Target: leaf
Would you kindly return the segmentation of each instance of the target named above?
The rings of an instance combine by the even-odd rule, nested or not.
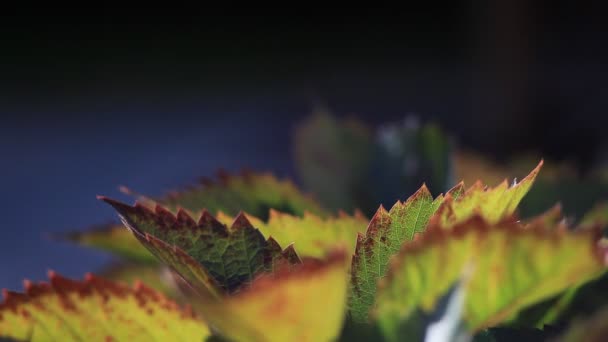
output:
[[[304,188],[315,193],[324,205],[334,211],[360,209],[366,215],[372,216],[379,204],[391,203],[404,192],[414,192],[423,181],[432,188],[445,189],[449,181],[448,170],[450,170],[450,146],[447,138],[436,125],[429,123],[422,124],[414,117],[406,117],[402,121],[387,123],[375,128],[353,117],[338,117],[324,107],[319,107],[296,127],[293,141],[296,170]]]
[[[217,220],[204,210],[197,222],[181,208],[175,215],[157,204],[154,211],[138,203],[132,206],[100,196],[100,199],[111,205],[119,214],[124,223],[140,242],[162,261],[172,267],[204,295],[218,296],[224,291],[233,292],[243,285],[252,281],[258,274],[273,270],[277,263],[286,263],[299,262],[291,247],[283,251],[273,239],[266,240],[260,231],[252,226],[243,214],[238,214],[230,228]]]
[[[136,263],[120,262],[116,262],[105,266],[96,272],[97,275],[111,281],[123,283],[131,285],[140,282],[160,293],[179,304],[187,304],[187,300],[180,291],[171,272],[170,268],[162,264],[154,265]]]
[[[90,229],[79,231],[72,231],[67,233],[57,234],[53,236],[55,239],[68,241],[83,246],[96,249],[113,254],[125,260],[147,264],[158,264],[157,258],[138,242],[136,238],[120,223],[116,224],[110,224],[98,225]]]
[[[202,179],[200,184],[178,191],[174,191],[159,198],[153,198],[136,194],[137,200],[150,206],[159,204],[171,210],[184,209],[193,212],[199,212],[204,209],[212,213],[221,211],[230,215],[236,215],[240,212],[245,212],[267,221],[270,209],[273,209],[299,216],[303,215],[307,211],[321,216],[325,215],[325,210],[310,196],[301,192],[290,179],[280,180],[269,173],[257,173],[245,171],[237,175],[232,175],[220,169],[217,176],[217,180]],[[133,192],[123,187],[124,192],[133,194]]]
[[[0,306],[0,336],[21,340],[36,341],[69,341],[73,340],[90,341],[128,341],[147,340],[170,341],[175,340],[202,341],[210,334],[207,326],[193,315],[191,311],[183,309],[153,290],[139,283],[132,288],[87,274],[84,281],[69,280],[50,271],[50,282],[36,283],[25,281],[25,293],[19,293],[3,290],[4,299]]]
[[[381,206],[370,222],[365,233],[358,235],[355,253],[352,260],[352,297],[350,301],[350,310],[354,320],[359,323],[367,320],[369,310],[374,302],[377,281],[385,276],[390,258],[399,251],[404,242],[413,240],[416,234],[424,231],[430,218],[442,202],[445,196],[441,195],[434,199],[425,185],[424,185],[404,203],[397,201],[388,212]],[[456,196],[461,192],[461,187],[457,186],[447,193]]]
[[[289,268],[283,267],[275,273],[262,275],[253,282],[250,287],[244,288],[240,293],[225,297],[218,301],[204,301],[200,303],[201,309],[210,325],[217,329],[219,334],[233,341],[269,342],[282,341],[335,341],[339,335],[344,321],[348,286],[348,259],[345,250],[335,250],[322,259],[305,259],[303,263]]]
[[[272,209],[267,223],[253,216],[246,214],[247,219],[267,238],[273,238],[280,246],[287,246],[292,245],[297,254],[302,257],[321,257],[338,245],[345,245],[350,254],[354,252],[357,233],[365,231],[368,221],[361,213],[357,212],[352,216],[342,212],[337,216],[330,216],[323,218],[307,212],[301,217],[280,212]],[[217,217],[220,222],[231,222],[233,218],[220,212]]]
[[[315,193],[325,206],[333,211],[342,210],[350,211],[360,207],[358,189],[367,173],[367,169],[371,163],[373,148],[372,131],[360,121],[353,118],[338,120],[325,108],[316,108],[312,115],[299,124],[294,133],[294,157],[298,175],[306,189]]]
[[[509,186],[506,179],[496,187],[488,189],[481,181],[478,181],[457,198],[448,195],[445,200],[441,205],[432,219],[433,223],[440,225],[445,228],[449,228],[457,224],[466,220],[474,215],[481,215],[483,218],[491,223],[495,223],[508,216],[512,215],[516,210],[518,205],[531,188],[538,173],[543,165],[542,159],[534,170],[533,170],[520,182]]]
[[[466,288],[465,321],[469,330],[475,332],[487,327],[513,319],[522,308],[555,295],[572,286],[577,286],[599,276],[604,270],[604,249],[597,245],[599,238],[598,232],[590,230],[572,232],[540,226],[534,227],[524,227],[511,219],[506,219],[496,224],[490,223],[479,216],[475,216],[447,230],[437,225],[431,226],[418,240],[405,245],[393,261],[387,276],[379,282],[375,308],[371,316],[378,320],[387,336],[393,336],[396,327],[416,309],[421,308],[426,311],[432,310],[438,298],[457,278],[463,269],[472,268],[472,274]]]

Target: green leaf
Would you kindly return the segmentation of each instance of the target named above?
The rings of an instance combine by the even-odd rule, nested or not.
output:
[[[216,297],[224,291],[233,292],[243,285],[250,282],[260,273],[272,271],[277,263],[291,263],[299,261],[291,247],[283,252],[276,242],[270,239],[266,240],[261,232],[252,226],[243,214],[238,215],[230,227],[218,221],[205,210],[197,222],[183,210],[179,209],[176,216],[157,204],[154,211],[138,203],[132,206],[106,198],[99,198],[116,209],[124,223],[139,241],[161,260],[173,268],[197,288],[203,294]]]
[[[277,241],[279,245],[284,246],[292,245],[298,255],[302,257],[321,257],[338,245],[344,245],[349,253],[353,253],[355,247],[357,234],[365,231],[368,221],[361,213],[357,212],[352,216],[342,212],[335,216],[330,216],[323,218],[307,212],[302,216],[296,216],[274,210],[270,210],[270,217],[267,222],[246,214],[247,219],[267,238],[271,238]],[[233,218],[220,212],[216,217],[222,222],[231,222]]]
[[[176,340],[193,341],[202,341],[210,334],[206,324],[194,316],[191,311],[183,309],[157,292],[139,283],[132,288],[87,274],[84,281],[69,280],[51,272],[49,283],[37,283],[25,282],[25,293],[19,293],[3,290],[4,299],[0,305],[0,336],[18,340],[37,341],[134,341],[143,340],[172,341]]]
[[[599,236],[597,231],[589,230],[575,232],[540,226],[523,226],[511,219],[492,224],[477,215],[447,230],[434,224],[417,240],[404,246],[391,264],[389,272],[379,283],[375,309],[372,314],[380,323],[387,336],[392,336],[402,320],[406,319],[418,308],[427,311],[432,310],[440,294],[445,292],[465,269],[471,269],[471,276],[466,286],[465,321],[469,330],[475,332],[487,327],[512,320],[521,309],[557,294],[573,286],[577,286],[597,277],[605,270],[604,259],[605,250],[598,245]]]
[[[183,209],[197,213],[204,209],[212,213],[223,212],[229,215],[236,215],[241,212],[245,212],[251,215],[267,220],[270,208],[299,216],[307,212],[313,213],[322,216],[326,214],[325,210],[309,195],[302,193],[290,179],[280,180],[270,173],[243,172],[237,175],[231,175],[224,171],[219,171],[217,180],[203,179],[200,184],[178,191],[174,191],[159,198],[152,198],[147,196],[135,195],[139,201],[151,207],[157,203],[173,211]],[[133,195],[133,191],[123,188],[125,192]]]
[[[366,232],[358,235],[356,248],[352,261],[352,297],[350,302],[353,319],[357,322],[367,321],[369,311],[374,302],[377,281],[385,276],[390,258],[399,251],[404,242],[413,240],[416,234],[424,231],[430,218],[442,202],[445,196],[441,195],[434,199],[425,185],[424,185],[404,203],[398,201],[388,212],[381,206],[370,222]],[[461,187],[456,187],[448,193],[457,196],[461,191]]]
[[[432,222],[440,225],[446,229],[466,220],[474,215],[480,215],[486,220],[492,223],[496,223],[502,219],[513,214],[524,197],[528,192],[532,186],[543,164],[542,159],[534,170],[533,170],[520,182],[509,186],[507,180],[505,180],[497,186],[489,189],[479,181],[469,188],[461,195],[457,199],[447,195],[445,200],[433,218]]]
[[[406,118],[402,121],[384,124],[377,129],[353,117],[337,117],[326,108],[320,107],[296,127],[293,141],[296,170],[304,188],[316,194],[323,204],[334,211],[361,209],[365,215],[373,215],[379,204],[391,203],[404,192],[415,191],[423,181],[432,188],[445,189],[449,181],[450,159],[450,146],[447,138],[437,125],[429,123],[421,124],[413,117]]]
[[[298,341],[304,342],[335,341],[341,332],[345,316],[348,285],[348,256],[343,249],[336,249],[321,259],[306,259],[300,264],[289,267],[282,267],[273,274],[265,274],[255,279],[251,285],[244,288],[239,292],[216,301],[204,299],[198,302],[206,320],[217,330],[218,334],[232,341],[271,342]]]
[[[362,180],[366,177],[373,153],[373,138],[371,130],[361,122],[355,119],[338,120],[325,108],[317,108],[312,115],[298,125],[294,134],[294,158],[299,177],[306,189],[315,193],[325,206],[333,211],[342,210],[350,211],[361,206],[359,201],[363,197],[359,193]]]

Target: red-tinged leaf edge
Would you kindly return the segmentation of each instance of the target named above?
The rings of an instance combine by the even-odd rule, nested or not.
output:
[[[383,205],[380,205],[378,209],[370,221],[366,230],[365,234],[359,233],[357,235],[357,240],[355,248],[355,252],[352,257],[352,261],[353,269],[357,269],[353,266],[360,262],[359,257],[360,251],[364,251],[368,254],[373,253],[373,247],[375,243],[386,243],[386,235],[379,231],[382,229],[388,229],[390,226],[391,217],[389,215],[389,211],[386,210]],[[418,199],[420,196],[427,195],[432,198],[432,195],[424,182],[419,189],[404,202],[398,200],[392,207],[404,206]],[[446,192],[446,196],[457,197],[463,192],[465,183],[461,182]],[[371,236],[377,236],[380,235],[380,241],[368,238]],[[435,199],[442,197],[444,195],[440,193]],[[417,232],[414,237],[422,233]],[[358,284],[353,283],[354,287]]]
[[[243,211],[237,215],[230,226],[225,225],[219,221],[204,208],[199,219],[196,222],[184,208],[177,208],[177,216],[159,204],[155,204],[153,210],[137,201],[133,206],[102,196],[97,196],[98,199],[105,202],[111,206],[118,212],[122,222],[144,246],[155,248],[159,250],[171,250],[175,256],[192,269],[198,270],[200,275],[205,275],[204,282],[210,286],[207,290],[211,290],[211,294],[217,298],[221,297],[225,292],[217,281],[205,270],[204,266],[179,247],[168,243],[157,237],[137,229],[137,225],[128,216],[133,215],[151,221],[162,231],[179,231],[185,229],[197,230],[201,226],[210,227],[218,236],[226,236],[242,229],[254,229],[263,237],[260,231],[252,225]],[[293,244],[284,249],[270,236],[266,241],[268,245],[265,252],[264,261],[272,264],[273,268],[280,264],[298,264],[302,262],[294,249]],[[205,295],[205,290],[199,283],[198,290],[201,295]],[[174,271],[181,274],[179,270],[170,265]],[[182,274],[183,279],[188,281],[188,277]],[[198,284],[190,284],[196,288]],[[189,283],[194,283],[192,278]]]
[[[90,273],[85,274],[84,280],[80,281],[67,278],[60,275],[53,271],[49,271],[48,274],[49,281],[36,283],[26,280],[24,282],[24,292],[22,293],[2,289],[3,299],[0,303],[0,316],[3,311],[8,310],[16,313],[19,307],[42,296],[52,294],[57,295],[64,310],[74,310],[74,304],[66,295],[76,293],[81,297],[85,297],[94,293],[98,293],[106,300],[111,297],[124,298],[129,295],[133,295],[142,307],[148,302],[152,301],[164,308],[178,312],[185,318],[196,318],[194,313],[190,306],[181,307],[177,304],[160,293],[146,286],[142,282],[138,281],[131,287],[124,284],[107,280]],[[26,310],[20,313],[27,316]]]
[[[599,264],[608,266],[608,246],[601,244],[602,231],[600,224],[592,227],[585,231],[572,231],[563,226],[556,229],[549,229],[544,225],[542,220],[532,221],[529,225],[525,226],[521,225],[518,217],[514,214],[504,218],[496,224],[490,224],[481,215],[475,214],[464,221],[455,225],[452,229],[448,230],[444,229],[440,224],[430,223],[425,232],[419,235],[412,241],[402,245],[399,254],[390,259],[387,275],[377,282],[378,291],[381,291],[391,283],[393,270],[398,270],[406,255],[413,255],[423,251],[430,246],[440,244],[445,240],[462,238],[464,235],[474,231],[478,233],[482,236],[489,233],[493,230],[499,229],[509,231],[510,235],[525,234],[532,232],[537,235],[541,239],[547,239],[555,241],[565,234],[587,234],[591,231],[590,243],[591,243],[590,249],[597,260]],[[369,313],[373,319],[377,319],[377,313],[374,309]]]

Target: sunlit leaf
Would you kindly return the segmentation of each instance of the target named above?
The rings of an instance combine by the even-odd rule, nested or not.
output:
[[[338,245],[345,245],[350,253],[354,252],[358,232],[364,232],[369,220],[357,212],[353,216],[341,213],[337,216],[330,216],[323,218],[306,212],[303,216],[296,216],[271,210],[269,220],[266,222],[250,215],[246,215],[253,226],[259,229],[266,238],[272,238],[277,241],[279,245],[284,246],[292,245],[299,256],[304,257],[321,257]],[[219,221],[226,223],[235,220],[230,216],[221,213],[216,216]]]
[[[542,159],[535,169],[530,172],[521,182],[511,185],[505,180],[497,186],[493,188],[488,188],[479,180],[456,199],[451,196],[447,196],[433,217],[432,222],[446,228],[448,228],[467,219],[475,214],[480,215],[489,222],[494,223],[500,221],[501,219],[514,213],[518,205],[533,185],[535,179],[543,164]]]
[[[377,300],[372,316],[379,321],[387,335],[392,337],[401,320],[406,319],[415,309],[432,310],[440,294],[445,292],[464,269],[471,268],[472,275],[466,287],[466,299],[464,315],[467,326],[473,332],[514,318],[518,311],[527,306],[560,293],[570,287],[576,286],[599,276],[604,270],[604,249],[597,244],[599,237],[598,231],[588,230],[574,232],[541,226],[525,227],[510,219],[493,224],[476,215],[448,230],[438,226],[430,226],[418,240],[405,245],[395,258],[386,277],[379,282]]]
[[[352,262],[352,284],[351,313],[355,321],[362,322],[367,320],[369,310],[375,299],[377,281],[386,275],[389,259],[398,252],[404,242],[413,240],[416,234],[424,231],[430,218],[443,201],[444,196],[440,195],[434,199],[424,184],[416,193],[403,203],[398,201],[388,212],[381,206],[367,227],[365,234],[358,234],[357,243]],[[461,191],[460,186],[449,191],[456,197]]]
[[[346,252],[338,250],[331,253],[324,259],[306,259],[302,264],[287,268],[283,268],[272,274],[265,274],[256,279],[251,286],[234,295],[215,301],[201,302],[201,309],[210,325],[217,329],[219,334],[233,341],[269,342],[300,341],[304,342],[335,341],[340,333],[345,316],[348,285],[348,260]]]
[[[90,275],[83,281],[76,281],[67,279],[50,272],[49,283],[25,283],[25,293],[3,291],[4,299],[0,306],[0,336],[29,341],[153,341],[172,341],[176,340],[191,341],[202,341],[210,334],[207,326],[193,315],[191,311],[183,309],[157,292],[140,284],[130,287]]]

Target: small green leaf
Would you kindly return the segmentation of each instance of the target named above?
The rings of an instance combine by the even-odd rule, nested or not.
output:
[[[605,251],[598,246],[599,236],[596,231],[587,230],[574,232],[541,226],[525,227],[512,220],[504,220],[496,224],[490,223],[477,215],[447,230],[440,226],[432,226],[416,241],[405,245],[393,262],[386,277],[380,281],[378,287],[377,304],[372,316],[379,320],[384,331],[391,337],[398,324],[418,308],[428,311],[433,309],[439,295],[445,292],[465,267],[473,270],[466,287],[465,321],[469,330],[473,332],[513,319],[521,309],[557,294],[572,286],[576,286],[599,276],[605,269],[603,257]]]
[[[124,223],[140,242],[164,262],[171,266],[204,294],[219,295],[222,291],[233,292],[243,285],[252,281],[258,274],[272,270],[276,263],[288,263],[296,261],[297,257],[290,249],[283,252],[273,240],[266,240],[260,231],[252,226],[243,214],[238,215],[230,227],[220,222],[204,210],[199,220],[195,222],[190,215],[180,209],[175,215],[157,204],[154,211],[142,205],[131,206],[103,197],[99,197],[116,209]]]
[[[424,231],[430,218],[445,198],[441,195],[434,199],[425,185],[424,185],[404,203],[398,201],[388,212],[381,206],[369,224],[365,233],[358,235],[356,247],[352,262],[352,286],[351,313],[355,322],[362,322],[367,321],[368,313],[374,302],[377,281],[385,276],[390,258],[399,251],[404,242],[413,240],[416,234]],[[460,187],[456,187],[449,192],[456,194],[460,193]]]
[[[138,283],[133,288],[90,275],[83,281],[69,280],[51,272],[49,276],[51,282],[35,284],[25,281],[25,293],[19,293],[3,290],[4,299],[0,304],[0,336],[18,340],[37,341],[122,341],[129,342],[143,340],[172,341],[176,340],[191,341],[203,341],[209,334],[209,330],[204,322],[195,317],[190,310],[185,310],[159,293]]]

